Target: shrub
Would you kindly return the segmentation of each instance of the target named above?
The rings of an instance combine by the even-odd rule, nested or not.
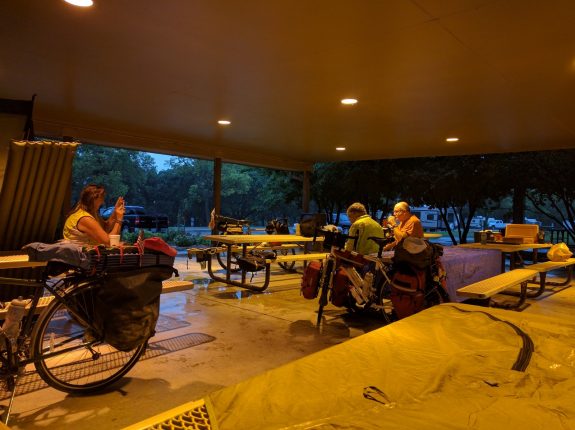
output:
[[[158,233],[144,230],[144,238],[156,237],[160,237],[167,243],[173,246],[183,247],[187,247],[195,245],[209,245],[210,243],[198,235],[189,235],[184,232],[175,230],[170,230],[166,233]],[[122,241],[127,244],[131,245],[136,242],[139,232],[130,232],[124,231],[122,234]]]

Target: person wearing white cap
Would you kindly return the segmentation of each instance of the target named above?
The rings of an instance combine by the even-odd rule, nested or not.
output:
[[[346,250],[355,250],[357,252],[364,255],[378,252],[380,246],[375,242],[369,239],[369,237],[374,237],[383,238],[384,236],[383,229],[380,224],[369,216],[364,205],[358,202],[348,206],[347,213],[349,219],[352,224],[348,233],[350,237],[358,236],[356,245],[354,249],[354,245],[355,241],[352,239],[347,239],[345,246]]]
[[[421,222],[418,217],[412,214],[409,205],[403,201],[397,203],[394,207],[393,216],[388,221],[393,227],[396,219],[400,224],[394,227],[394,235],[395,239],[394,242],[387,244],[384,248],[384,250],[392,250],[402,240],[409,236],[419,238],[423,238],[424,236],[423,228]]]

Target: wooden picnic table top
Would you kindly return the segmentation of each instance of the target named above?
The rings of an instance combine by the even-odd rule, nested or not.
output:
[[[204,239],[215,242],[218,242],[230,245],[238,245],[268,242],[283,243],[306,242],[311,242],[315,239],[312,237],[307,237],[296,235],[261,235],[257,234],[255,235],[209,235],[203,236]],[[318,236],[316,240],[320,239]],[[323,240],[322,236],[321,240]]]
[[[4,255],[0,256],[0,269],[26,268],[31,267],[46,266],[47,262],[30,262],[28,255],[24,254],[18,254],[16,255]]]
[[[550,243],[527,243],[519,244],[497,243],[489,243],[485,244],[477,243],[468,243],[462,244],[456,246],[463,248],[484,249],[488,249],[499,250],[506,253],[512,253],[532,249],[542,249],[549,248],[554,244]]]

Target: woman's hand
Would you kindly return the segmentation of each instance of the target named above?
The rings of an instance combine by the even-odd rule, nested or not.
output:
[[[119,197],[116,202],[115,207],[115,209],[116,219],[121,220],[122,220],[125,212],[125,202],[123,197]]]
[[[121,195],[117,200],[115,204],[115,209],[120,209],[118,208],[124,207],[125,203],[124,199]]]

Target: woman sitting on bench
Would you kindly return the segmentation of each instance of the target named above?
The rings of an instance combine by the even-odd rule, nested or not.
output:
[[[101,185],[90,184],[83,189],[80,195],[80,199],[68,215],[63,228],[63,235],[64,239],[80,244],[93,245],[101,244],[110,245],[110,235],[120,235],[125,210],[123,197],[118,198],[113,212],[108,220],[103,220],[99,214],[99,209],[104,202],[105,196],[105,188]]]

